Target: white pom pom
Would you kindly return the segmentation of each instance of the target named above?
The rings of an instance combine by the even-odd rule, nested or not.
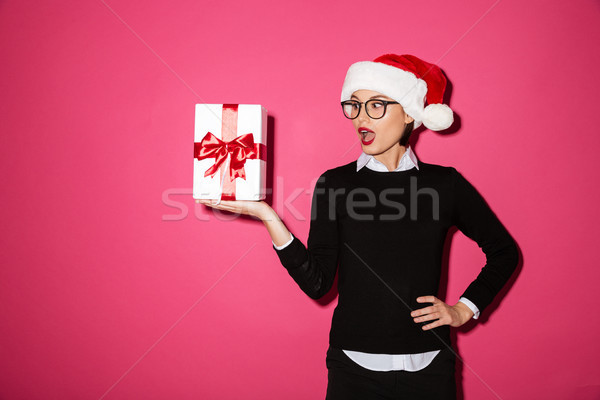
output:
[[[452,125],[453,121],[453,112],[447,105],[443,104],[431,104],[424,108],[423,117],[423,124],[429,129],[433,131],[440,131],[448,128]]]

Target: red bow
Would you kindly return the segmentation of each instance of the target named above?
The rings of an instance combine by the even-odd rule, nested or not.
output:
[[[194,142],[194,156],[198,159],[215,158],[215,163],[205,172],[204,176],[214,176],[221,166],[226,160],[228,155],[230,155],[229,173],[232,182],[236,178],[246,179],[244,165],[247,159],[261,159],[265,156],[261,150],[262,143],[255,144],[254,139],[252,134],[245,134],[237,137],[229,142],[225,142],[216,137],[209,131],[204,137],[200,143]]]

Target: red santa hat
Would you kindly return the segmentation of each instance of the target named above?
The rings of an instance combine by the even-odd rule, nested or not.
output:
[[[350,100],[353,93],[358,90],[364,89],[376,91],[393,99],[402,105],[405,112],[415,120],[414,127],[418,127],[422,122],[429,130],[438,131],[446,129],[453,123],[453,112],[443,101],[443,97],[446,86],[446,78],[438,66],[426,62],[412,55],[401,55],[387,54],[377,58],[373,61],[363,61],[352,64],[348,70],[342,89],[341,101]]]

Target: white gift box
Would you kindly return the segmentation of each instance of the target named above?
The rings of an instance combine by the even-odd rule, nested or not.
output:
[[[267,110],[260,105],[230,104],[196,104],[195,114],[193,198],[198,199],[249,200],[260,200],[266,198],[266,162],[267,128]]]

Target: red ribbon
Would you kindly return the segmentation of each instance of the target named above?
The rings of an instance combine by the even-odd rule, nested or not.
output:
[[[208,168],[204,175],[213,177],[225,161],[230,155],[229,173],[231,181],[238,177],[246,180],[244,165],[247,159],[260,159],[265,160],[266,156],[265,147],[262,143],[254,143],[254,139],[252,134],[245,134],[237,137],[230,141],[222,141],[209,131],[204,137],[201,142],[194,142],[194,157],[200,160],[208,158],[215,158],[215,164]]]

